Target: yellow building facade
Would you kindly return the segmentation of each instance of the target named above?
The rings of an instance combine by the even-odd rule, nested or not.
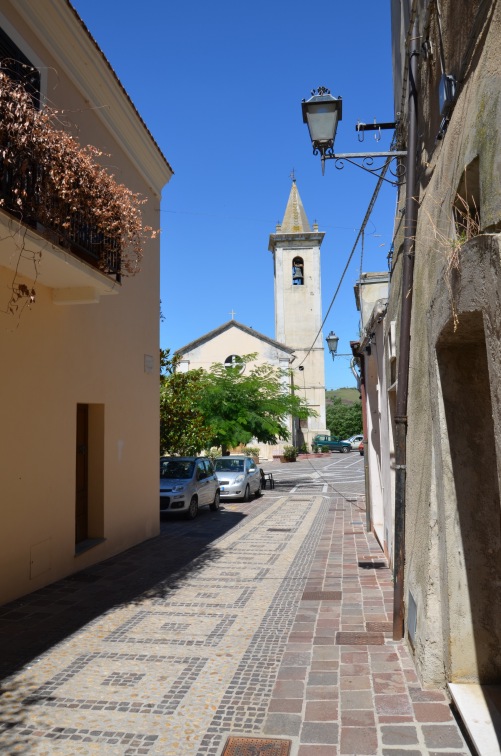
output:
[[[159,533],[158,488],[159,411],[158,393],[159,293],[159,238],[146,240],[140,273],[129,277],[120,262],[120,248],[113,263],[97,256],[90,218],[79,215],[69,237],[37,220],[13,212],[9,183],[16,176],[3,164],[0,215],[0,346],[3,368],[0,372],[0,479],[2,526],[0,530],[0,603],[4,603],[115,554]],[[144,225],[158,228],[161,191],[173,172],[118,79],[71,5],[65,0],[4,0],[0,6],[2,69],[10,75],[17,58],[23,73],[30,65],[38,78],[40,110],[49,106],[61,113],[60,125],[83,145],[91,144],[101,152],[100,163],[112,165],[117,182],[148,199],[142,210]]]

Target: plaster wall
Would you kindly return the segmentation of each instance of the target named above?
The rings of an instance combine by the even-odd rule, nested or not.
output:
[[[360,311],[362,328],[366,329],[371,319],[376,303],[380,300],[386,300],[388,295],[389,274],[385,273],[363,273],[355,288],[358,307]]]
[[[300,348],[306,349],[313,345],[322,348],[321,334],[316,338],[321,325],[320,246],[304,247],[294,245],[290,247],[277,247],[275,251],[275,300],[277,304],[276,323],[276,339],[295,349]],[[292,284],[292,260],[298,256],[304,258],[304,285],[300,286]]]
[[[361,342],[361,357],[364,361],[367,434],[368,443],[365,452],[367,461],[371,520],[372,527],[390,562],[393,560],[394,487],[394,473],[393,462],[394,458],[391,410],[391,399],[387,394],[386,360],[391,348],[387,346],[392,335],[387,335],[385,329],[388,295],[389,277],[388,273],[363,273],[355,288],[355,295],[358,308],[361,314],[361,328],[363,335]]]
[[[500,680],[499,650],[501,643],[499,620],[488,607],[499,607],[499,507],[497,490],[500,419],[499,378],[501,368],[499,344],[499,236],[480,236],[460,248],[457,269],[449,270],[450,253],[456,234],[452,205],[466,167],[478,158],[481,231],[495,231],[501,227],[501,150],[500,133],[501,54],[500,50],[501,8],[492,3],[492,13],[480,33],[444,138],[436,143],[437,105],[437,59],[420,61],[420,111],[424,124],[420,129],[423,140],[420,168],[420,205],[416,235],[409,382],[406,505],[406,604],[411,593],[418,609],[414,653],[416,665],[424,684],[434,685],[452,681]],[[446,49],[459,74],[477,4],[461,7],[446,1],[443,6]],[[398,253],[391,286],[389,319],[399,316],[399,261]],[[456,441],[467,429],[469,433],[470,459]],[[489,439],[475,457],[478,433]],[[475,463],[483,472],[487,487],[475,472]],[[475,328],[466,313],[475,313]],[[468,503],[462,494],[465,490],[472,494]],[[480,527],[474,528],[473,517],[477,516]],[[455,405],[457,425],[452,423]],[[477,425],[465,422],[473,416]],[[488,564],[481,555],[489,553]]]
[[[0,372],[0,395],[2,399],[2,425],[0,435],[0,479],[2,522],[0,533],[0,602],[8,601],[119,552],[158,533],[158,464],[159,430],[158,386],[159,241],[147,240],[141,273],[116,285],[117,293],[92,304],[61,305],[54,302],[54,290],[36,280],[36,276],[15,280],[36,289],[36,302],[13,315],[6,312],[13,285],[12,269],[0,265],[0,347],[4,369]],[[39,37],[8,2],[1,9],[46,67],[46,91],[54,108],[68,110],[71,129],[82,143],[94,145],[111,155],[102,159],[114,167],[115,178],[149,199],[143,214],[143,224],[158,227],[161,184],[157,175],[149,181],[128,156],[126,146],[109,131],[94,109],[106,104],[87,101],[85,91],[78,90]],[[90,491],[89,537],[100,541],[77,554],[75,539],[76,404],[89,404],[91,421],[89,445],[94,456]],[[18,234],[2,240],[0,252],[5,263],[22,253]],[[153,141],[140,124],[145,156]],[[75,19],[69,19],[76,36],[85,34]],[[142,150],[138,144],[136,158],[141,162]],[[163,182],[171,175],[162,168]],[[126,98],[117,84],[118,98]],[[42,253],[40,267],[49,258]],[[163,159],[155,146],[159,163]],[[85,56],[80,62],[85,71]],[[49,13],[53,2],[46,4]]]
[[[298,390],[302,392],[308,403],[317,413],[317,417],[312,417],[302,423],[301,428],[305,443],[310,446],[314,436],[326,430],[325,389],[325,355],[321,330],[322,319],[321,294],[320,244],[324,234],[305,234],[306,242],[294,239],[290,234],[287,242],[274,246],[275,293],[275,316],[276,338],[294,350],[296,357],[296,365],[302,365],[304,369],[302,376],[297,375],[295,379]],[[292,277],[292,260],[300,256],[304,262],[304,285],[294,285]]]
[[[371,346],[371,355],[365,357],[366,393],[367,401],[367,434],[368,442],[366,452],[368,456],[370,491],[371,520],[373,529],[388,558],[392,563],[393,527],[393,512],[394,508],[392,479],[393,475],[392,463],[393,457],[392,442],[390,436],[390,422],[386,386],[386,376],[384,368],[385,358],[385,346],[384,323],[383,320],[373,326],[374,337]]]
[[[187,352],[183,353],[182,359],[190,370],[200,368],[208,371],[213,363],[224,363],[227,357],[234,355],[241,356],[256,353],[256,357],[254,361],[248,364],[247,371],[255,365],[268,363],[276,367],[288,368],[293,356],[256,336],[247,333],[236,327],[226,330],[209,340]]]

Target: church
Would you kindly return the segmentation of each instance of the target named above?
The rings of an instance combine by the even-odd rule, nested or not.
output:
[[[269,250],[273,255],[274,275],[275,338],[271,338],[232,319],[177,350],[175,354],[180,357],[179,372],[200,368],[207,370],[216,362],[231,366],[238,364],[240,355],[256,353],[256,360],[246,368],[265,363],[287,370],[290,376],[290,385],[316,412],[318,416],[300,420],[290,417],[289,424],[291,440],[276,446],[258,444],[261,459],[269,459],[282,451],[284,443],[291,443],[298,447],[305,443],[310,451],[314,435],[326,432],[325,401],[325,375],[321,299],[321,272],[320,249],[324,236],[315,222],[311,228],[295,182],[293,181],[283,220],[269,237]]]

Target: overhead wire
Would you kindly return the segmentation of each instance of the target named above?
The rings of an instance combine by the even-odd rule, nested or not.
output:
[[[349,256],[335,291],[323,320],[312,344],[301,361],[300,365],[303,364],[313,349],[316,342],[320,335],[336,299],[354,254],[357,248],[359,241],[365,230],[366,226],[369,221],[376,201],[384,181],[384,178],[393,158],[389,156],[385,163],[378,178],[377,184],[366,211],[364,218]],[[392,141],[392,147],[394,146],[395,138]]]

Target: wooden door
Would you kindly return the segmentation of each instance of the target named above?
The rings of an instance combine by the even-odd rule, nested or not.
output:
[[[77,544],[88,538],[88,405],[84,404],[77,404],[76,440],[76,502],[75,523],[75,541]]]

